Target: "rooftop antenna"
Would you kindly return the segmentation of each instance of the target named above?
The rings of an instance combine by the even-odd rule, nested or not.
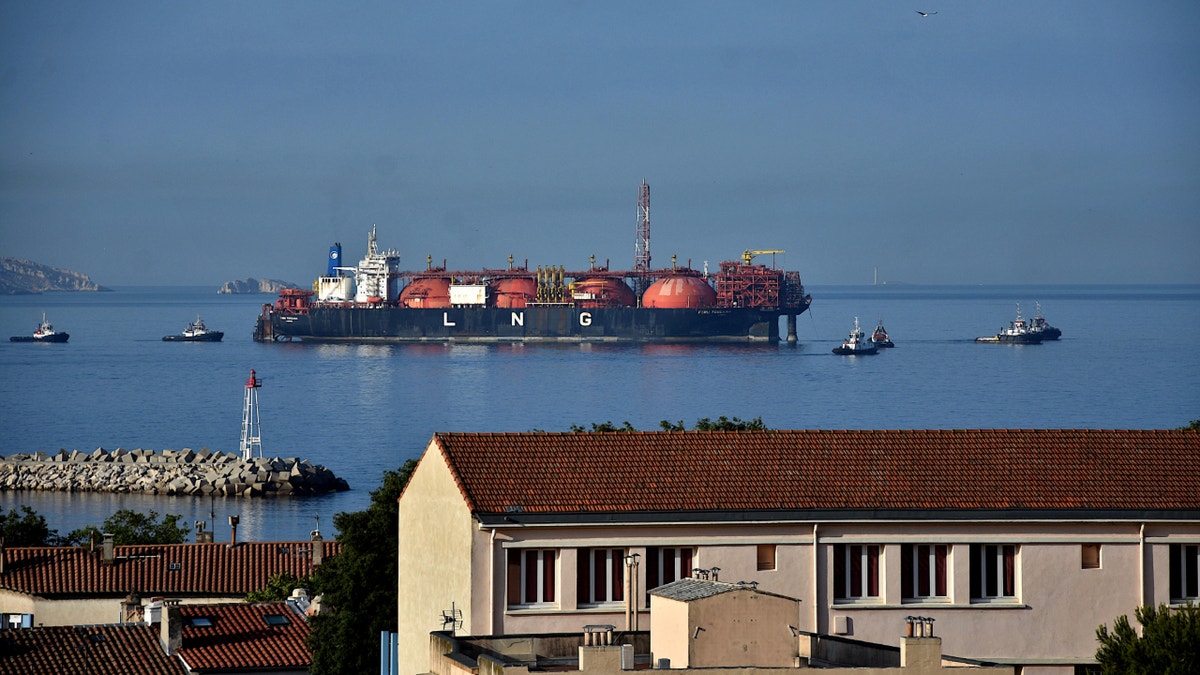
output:
[[[253,457],[256,449],[258,457],[262,457],[261,438],[261,425],[258,398],[258,390],[262,385],[262,380],[257,377],[255,371],[251,369],[249,378],[245,384],[245,391],[240,449],[243,461],[248,461]]]

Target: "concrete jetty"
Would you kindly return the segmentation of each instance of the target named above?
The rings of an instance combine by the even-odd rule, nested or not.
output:
[[[142,449],[128,450],[99,448],[92,452],[60,450],[56,453],[16,453],[0,458],[0,490],[23,490],[132,493],[174,495],[267,497],[282,496],[306,496],[349,490],[348,484],[325,467],[297,458],[253,458],[245,461],[239,454],[189,449],[159,451]]]

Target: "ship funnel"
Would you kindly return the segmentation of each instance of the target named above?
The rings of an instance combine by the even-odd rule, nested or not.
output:
[[[329,249],[328,267],[327,276],[332,277],[341,276],[341,272],[337,268],[342,265],[341,260],[341,256],[342,252],[340,242],[336,242]]]

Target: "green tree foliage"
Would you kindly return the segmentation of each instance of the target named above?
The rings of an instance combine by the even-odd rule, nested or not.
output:
[[[57,531],[49,528],[44,517],[38,514],[28,506],[23,505],[19,514],[16,509],[11,509],[6,515],[0,510],[0,535],[7,546],[15,547],[58,546],[62,540]]]
[[[586,427],[574,424],[570,426],[570,431],[574,433],[601,432],[635,432],[638,430],[632,426],[630,422],[626,421],[619,427],[614,425],[610,420],[600,424],[592,423],[590,429]]]
[[[1187,430],[1200,430],[1200,419],[1196,419],[1191,422],[1188,426],[1181,428]]]
[[[1103,674],[1162,675],[1183,675],[1200,673],[1200,607],[1189,602],[1186,606],[1173,609],[1164,604],[1156,608],[1152,606],[1138,607],[1135,611],[1135,618],[1142,627],[1141,636],[1131,625],[1124,614],[1116,619],[1111,633],[1104,624],[1095,631],[1100,645],[1096,653]]]
[[[706,417],[698,419],[693,429],[699,431],[743,431],[764,430],[768,429],[760,417],[749,420],[742,420],[736,416],[731,419],[721,415],[717,420],[713,421]],[[664,420],[659,424],[663,431],[682,431],[687,430],[681,420],[674,424]]]
[[[283,601],[291,597],[293,590],[297,588],[305,588],[311,597],[320,594],[320,590],[312,576],[297,577],[288,572],[282,572],[271,577],[264,588],[249,593],[245,598],[245,602],[260,602]]]
[[[310,672],[316,675],[353,674],[377,671],[379,661],[378,648],[380,632],[396,630],[397,584],[397,535],[398,499],[416,467],[417,460],[408,460],[399,470],[385,472],[381,486],[371,493],[371,502],[366,511],[339,513],[333,518],[341,548],[338,555],[326,560],[313,574],[313,584],[323,590],[322,602],[323,613],[312,618],[308,645],[313,657]]]
[[[115,545],[154,544],[176,544],[185,542],[190,531],[190,526],[178,524],[181,516],[177,514],[166,514],[160,523],[158,513],[154,511],[143,513],[127,509],[122,509],[117,511],[98,528],[92,525],[73,531],[65,538],[67,544],[80,545],[93,541],[102,542],[104,533],[113,534]]]

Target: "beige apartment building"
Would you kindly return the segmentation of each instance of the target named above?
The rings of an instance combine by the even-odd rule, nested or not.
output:
[[[1143,604],[1180,603],[1200,598],[1200,432],[1157,430],[911,430],[601,433],[435,434],[400,500],[398,606],[401,673],[429,671],[429,633],[454,625],[460,635],[567,633],[598,624],[650,631],[650,590],[689,576],[751,585],[760,591],[798,600],[788,625],[802,631],[892,645],[907,616],[933,619],[945,655],[1014,666],[1024,673],[1072,673],[1076,665],[1093,662],[1096,627]]]

